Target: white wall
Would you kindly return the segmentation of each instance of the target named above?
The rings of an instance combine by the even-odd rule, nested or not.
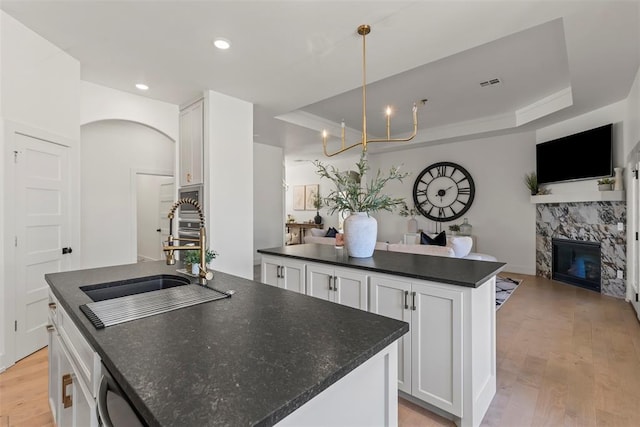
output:
[[[0,371],[12,364],[13,332],[13,289],[6,284],[16,284],[14,277],[8,277],[6,267],[13,255],[13,249],[8,244],[15,232],[11,221],[11,200],[14,196],[12,188],[7,188],[5,161],[9,161],[4,153],[10,150],[11,141],[7,140],[4,131],[7,120],[60,137],[70,144],[71,215],[72,227],[69,240],[74,248],[79,249],[79,127],[79,93],[80,63],[66,53],[26,27],[4,12],[0,11],[0,148],[0,161],[3,171],[0,175],[0,187],[3,193],[0,209],[3,219],[0,223],[0,240],[3,244],[0,255]],[[67,260],[72,268],[77,265],[78,252],[74,251]]]
[[[629,154],[640,142],[640,69],[639,69],[628,97],[626,101],[626,112],[624,126],[624,132],[625,160]]]
[[[173,179],[163,176],[140,173],[136,175],[136,209],[137,228],[136,232],[137,242],[137,257],[149,260],[157,260],[162,259],[160,247],[160,234],[156,230],[162,227],[168,227],[168,219],[164,218],[168,212],[160,212],[160,185]]]
[[[316,173],[316,168],[311,161],[298,161],[292,158],[286,158],[285,163],[286,171],[285,182],[286,180],[285,199],[285,217],[289,214],[293,216],[298,223],[307,222],[315,217],[317,211],[313,210],[293,210],[293,191],[295,185],[304,185],[319,184],[319,192],[322,197],[326,197],[334,188],[334,184],[324,178],[322,181]],[[356,170],[355,165],[359,158],[359,150],[355,148],[352,153],[345,153],[331,158],[327,158],[323,156],[318,158],[324,165],[331,165],[342,171],[351,170]],[[329,227],[338,228],[338,213],[330,215],[325,205],[320,210],[320,214],[323,218],[324,230],[328,230]]]
[[[165,134],[174,141],[178,141],[179,133],[179,109],[177,105],[159,101],[136,95],[88,82],[82,81],[80,87],[81,102],[80,121],[82,125],[97,121],[117,119],[141,123],[156,129]]]
[[[253,204],[254,250],[280,246],[284,245],[283,231],[285,218],[284,211],[284,190],[283,186],[284,174],[284,160],[282,148],[257,143],[253,143],[253,187],[254,199]],[[260,264],[260,255],[255,251],[254,256],[254,264]]]
[[[464,215],[473,226],[472,232],[477,238],[476,252],[486,253],[497,257],[499,261],[507,263],[506,271],[535,275],[535,206],[530,203],[530,195],[523,182],[523,175],[535,169],[535,136],[532,131],[507,135],[379,154],[370,154],[369,158],[373,174],[379,167],[384,173],[392,166],[403,165],[402,170],[412,172],[411,176],[402,183],[393,182],[388,185],[389,194],[406,198],[409,206],[413,205],[412,190],[415,179],[422,170],[435,162],[450,161],[463,166],[472,176],[476,189],[475,199],[471,207]],[[378,241],[399,242],[407,229],[407,219],[395,213],[383,212],[375,215],[378,219]],[[418,227],[427,231],[435,231],[436,223],[418,215]],[[463,223],[461,218],[450,223],[443,223],[442,229],[446,230],[449,225]]]
[[[213,269],[247,278],[252,279],[254,258],[253,217],[253,105],[244,101],[208,90],[205,94],[205,136],[204,141],[206,208],[209,247],[220,254],[211,264]]]
[[[82,143],[82,190],[82,266],[87,268],[131,263],[136,261],[135,244],[136,229],[135,204],[135,180],[132,174],[136,171],[162,173],[172,176],[174,169],[174,143],[165,135],[149,127],[136,123],[118,120],[109,120],[82,125],[81,139]]]

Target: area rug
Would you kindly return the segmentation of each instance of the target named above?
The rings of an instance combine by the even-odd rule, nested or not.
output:
[[[511,295],[522,281],[523,280],[508,278],[510,277],[504,277],[496,276],[496,311],[500,308]]]

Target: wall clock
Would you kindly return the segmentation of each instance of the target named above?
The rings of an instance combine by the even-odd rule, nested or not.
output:
[[[473,179],[467,170],[460,165],[450,162],[438,162],[427,167],[416,178],[413,188],[413,197],[416,208],[424,216],[432,220],[440,222],[451,221],[461,217],[470,207],[475,197],[475,187]]]

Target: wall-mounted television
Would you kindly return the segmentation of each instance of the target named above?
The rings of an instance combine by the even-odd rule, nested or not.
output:
[[[536,173],[539,184],[576,180],[598,178],[612,175],[613,169],[612,130],[612,124],[603,126],[542,143],[536,145]]]

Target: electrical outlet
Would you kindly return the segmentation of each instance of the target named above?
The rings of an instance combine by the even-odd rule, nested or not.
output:
[[[624,231],[624,224],[622,222],[618,222],[617,225],[617,230],[620,231]]]
[[[623,279],[623,271],[621,270],[617,270],[617,279]]]

